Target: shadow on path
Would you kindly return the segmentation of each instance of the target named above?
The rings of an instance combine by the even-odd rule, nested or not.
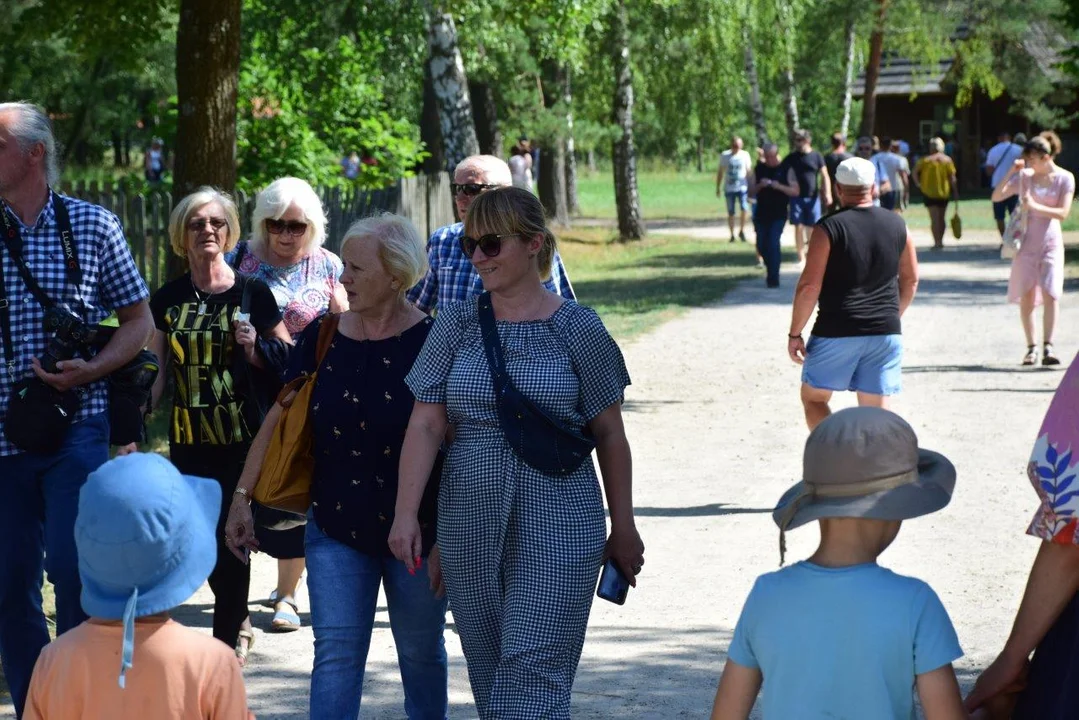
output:
[[[697,506],[685,507],[634,507],[634,515],[640,517],[700,517],[750,514],[771,513],[773,508],[750,508],[735,506],[723,503],[717,503]]]

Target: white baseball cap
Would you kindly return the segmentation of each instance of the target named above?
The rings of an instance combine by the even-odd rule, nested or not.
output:
[[[876,179],[876,169],[873,163],[863,158],[854,157],[843,161],[837,168],[835,181],[839,184],[851,187],[870,187],[875,185]]]

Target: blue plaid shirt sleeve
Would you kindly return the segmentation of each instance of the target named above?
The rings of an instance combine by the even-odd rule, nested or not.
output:
[[[423,279],[407,293],[408,300],[425,313],[430,314],[434,308],[437,300],[438,290],[438,244],[437,239],[442,230],[440,229],[429,238],[427,245],[428,270]]]
[[[560,255],[556,250],[552,263],[552,271],[551,276],[545,283],[546,288],[568,300],[577,300]]]
[[[149,298],[149,290],[139,272],[118,218],[112,213],[104,212],[99,215],[100,226],[97,231],[101,239],[100,258],[100,307],[109,310],[131,306]]]

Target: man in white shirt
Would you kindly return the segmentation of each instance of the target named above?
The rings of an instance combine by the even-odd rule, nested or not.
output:
[[[882,192],[880,196],[880,206],[901,213],[904,206],[904,200],[908,192],[910,168],[906,158],[899,154],[899,144],[886,137],[881,140],[881,152],[873,156],[873,160],[878,164],[886,175],[891,189],[886,192]]]
[[[735,241],[734,228],[735,204],[740,206],[740,222],[739,237],[743,242],[747,241],[744,230],[746,225],[748,206],[748,177],[752,168],[752,161],[749,155],[743,148],[743,141],[739,136],[732,137],[730,149],[721,154],[716,180],[716,193],[718,198],[722,193],[726,198],[728,214],[728,224],[731,236],[730,243]]]
[[[1016,160],[1021,157],[1026,138],[1018,133],[1016,137],[1017,142],[1021,137],[1023,143],[1012,142],[1009,132],[1002,132],[998,137],[998,143],[989,150],[986,160],[986,171],[991,177],[991,187],[995,189],[1000,183]],[[1005,229],[1005,221],[1006,215],[1010,217],[1015,211],[1019,202],[1018,194],[1000,202],[993,202],[993,213],[999,231],[1002,237]]]

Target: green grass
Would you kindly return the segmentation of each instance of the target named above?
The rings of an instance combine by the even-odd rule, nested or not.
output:
[[[638,182],[642,213],[646,220],[682,219],[687,220],[715,219],[718,223],[726,217],[725,201],[715,196],[715,173],[700,173],[693,171],[656,171],[639,173]],[[608,172],[583,173],[578,179],[578,192],[581,215],[589,218],[616,219],[612,174]],[[983,192],[981,197],[960,200],[959,211],[965,229],[978,230],[990,230],[996,228],[988,195]],[[929,229],[928,213],[915,197],[911,207],[903,214],[911,228]],[[1062,225],[1065,231],[1079,230],[1079,218],[1074,214]],[[949,218],[954,209],[953,204],[949,209]]]
[[[560,251],[570,269],[573,285],[579,300],[597,311],[613,336],[621,342],[657,326],[688,309],[716,302],[732,287],[740,281],[753,278],[763,280],[763,271],[757,269],[754,250],[750,244],[720,242],[686,237],[652,235],[639,242],[623,243],[611,242],[611,231],[603,228],[570,229],[560,236]]]

